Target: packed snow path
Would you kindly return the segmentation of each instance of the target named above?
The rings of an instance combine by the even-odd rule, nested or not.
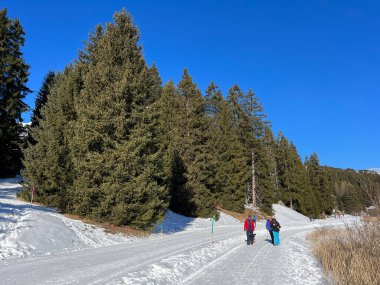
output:
[[[164,234],[154,234],[148,238],[133,239],[107,234],[101,230],[77,221],[70,220],[47,208],[30,205],[16,200],[14,195],[19,186],[15,180],[0,180],[0,252],[4,255],[0,264],[0,284],[24,284],[249,284],[325,284],[321,269],[313,256],[304,234],[318,226],[329,224],[342,225],[344,221],[331,219],[322,221],[309,222],[307,218],[285,207],[274,205],[278,219],[283,227],[280,234],[281,244],[278,248],[269,243],[264,223],[258,223],[256,233],[256,244],[249,246],[245,244],[245,234],[240,223],[228,216],[221,214],[221,220],[216,223],[214,237],[210,232],[210,221],[205,219],[191,219],[170,213],[162,226]]]

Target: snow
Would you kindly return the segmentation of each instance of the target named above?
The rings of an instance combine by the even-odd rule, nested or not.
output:
[[[273,207],[274,213],[275,211],[275,216],[277,220],[282,221],[282,223],[287,223],[292,222],[290,223],[297,222],[308,222],[309,220],[310,219],[303,215],[284,206],[278,204],[274,204]]]
[[[67,251],[82,250],[88,248],[123,243],[134,240],[121,235],[112,235],[99,228],[84,223],[80,221],[67,218],[51,208],[33,205],[16,199],[16,193],[21,190],[21,185],[17,183],[21,178],[16,178],[0,180],[0,259],[4,259],[12,257],[18,257],[43,254],[48,255],[60,252]]]
[[[367,170],[375,172],[378,174],[380,174],[380,168],[371,168]]]
[[[187,217],[174,213],[170,211],[167,211],[164,221],[156,226],[153,231],[155,233],[177,233],[183,231],[190,231],[199,230],[207,228],[210,228],[211,219],[196,218]],[[219,219],[216,223],[220,226],[232,225],[236,225],[240,223],[239,221],[232,217],[224,213],[220,213]]]
[[[322,269],[313,255],[309,245],[305,238],[306,233],[320,226],[340,226],[358,219],[346,215],[343,219],[329,219],[310,222],[308,218],[290,209],[280,205],[274,205],[275,215],[282,226],[280,235],[281,245],[275,248],[268,240],[269,236],[265,228],[265,221],[258,221],[256,231],[256,243],[251,246],[246,246],[242,223],[221,212],[219,220],[215,222],[214,235],[211,234],[211,220],[185,217],[168,211],[164,221],[155,227],[152,235],[148,238],[135,238],[107,233],[100,228],[67,218],[50,208],[33,205],[16,199],[15,195],[20,189],[19,178],[0,180],[0,260],[0,268],[1,284],[31,284],[179,284],[325,284]]]

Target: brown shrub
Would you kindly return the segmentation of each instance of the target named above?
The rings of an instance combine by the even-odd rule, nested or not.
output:
[[[380,284],[380,223],[377,221],[374,222],[365,221],[350,225],[340,229],[326,227],[317,230],[308,235],[308,239],[312,242],[312,247],[314,252],[321,262],[323,269],[329,281],[333,284],[343,285],[350,284],[371,285],[376,284]]]

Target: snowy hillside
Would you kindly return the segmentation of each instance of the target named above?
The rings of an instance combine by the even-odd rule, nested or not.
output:
[[[101,229],[63,216],[51,209],[16,200],[15,193],[21,189],[17,179],[0,180],[0,260],[0,268],[1,284],[24,285],[29,284],[201,284],[324,284],[325,280],[321,269],[305,239],[305,234],[314,228],[326,225],[340,226],[356,218],[318,220],[310,223],[307,218],[284,206],[274,205],[275,215],[282,226],[280,235],[281,243],[280,247],[274,247],[269,241],[264,221],[257,222],[256,243],[250,247],[246,245],[242,223],[229,216],[222,213],[211,234],[211,219],[190,218],[168,212],[163,223],[155,228],[154,233],[148,238],[134,238],[106,233]]]
[[[87,224],[77,220],[70,219],[58,213],[53,209],[46,207],[34,205],[16,199],[16,193],[21,190],[21,185],[17,183],[21,178],[14,178],[10,179],[0,179],[0,259],[33,255],[48,255],[61,252],[83,250],[89,248],[105,246],[131,242],[141,238],[129,237],[120,234],[118,235],[107,233],[102,229],[95,226]],[[166,234],[198,230],[210,227],[210,219],[197,219],[185,217],[168,211],[164,222],[155,228],[154,233],[166,233]],[[221,213],[218,225],[228,225],[239,224],[239,222],[230,216]],[[157,237],[156,235],[151,235],[151,239]]]
[[[133,239],[120,235],[115,235],[109,234],[94,226],[86,224],[80,221],[67,218],[50,208],[38,206],[23,202],[16,199],[16,194],[21,188],[18,177],[11,179],[0,180],[0,259],[18,256],[23,256],[35,254],[51,254],[64,251],[69,251],[80,250],[91,247],[96,247],[133,241]]]
[[[274,204],[273,207],[275,214],[276,219],[277,219],[283,223],[303,222],[308,222],[309,218],[299,213],[284,206],[278,204]]]
[[[380,168],[371,168],[367,170],[373,171],[379,174],[380,174]]]

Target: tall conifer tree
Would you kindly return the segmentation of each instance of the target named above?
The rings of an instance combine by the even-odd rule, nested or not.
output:
[[[30,91],[26,85],[29,73],[29,67],[24,61],[21,49],[25,41],[23,29],[17,18],[13,20],[7,17],[7,10],[4,9],[0,11],[0,159],[1,163],[0,168],[0,177],[13,176],[19,172],[21,165],[21,160],[22,154],[20,144],[22,141],[22,134],[24,130],[21,124],[22,121],[21,114],[27,110],[27,105],[22,101]]]
[[[225,209],[239,212],[243,212],[246,196],[246,182],[250,176],[250,168],[247,164],[243,145],[239,141],[236,130],[234,127],[233,114],[227,101],[223,99],[222,93],[212,81],[206,92],[206,109],[210,119],[210,128],[212,135],[213,147],[212,147],[216,170],[215,184],[217,189],[216,193],[217,203]]]
[[[309,178],[311,186],[315,196],[318,210],[318,212],[324,212],[330,214],[334,206],[333,203],[333,192],[334,186],[330,172],[326,169],[320,166],[319,159],[316,153],[314,153],[308,158],[306,158],[305,163],[306,168]]]
[[[42,110],[46,104],[50,91],[52,85],[55,77],[55,73],[52,71],[50,71],[45,75],[43,83],[37,95],[35,102],[35,107],[32,114],[31,121],[31,127],[35,127],[39,125],[39,121],[42,117]]]
[[[162,218],[167,205],[167,189],[162,179],[158,174],[162,156],[158,147],[157,135],[158,111],[155,102],[160,97],[160,80],[155,68],[148,69],[142,54],[142,49],[139,43],[139,31],[133,24],[131,16],[124,10],[114,15],[114,23],[108,23],[105,29],[98,27],[81,55],[82,62],[87,63],[88,69],[84,77],[84,83],[81,95],[76,104],[78,113],[74,143],[74,161],[77,177],[72,188],[73,202],[70,209],[79,214],[93,217],[99,220],[108,220],[116,224],[148,228]]]
[[[50,86],[49,96],[37,125],[31,129],[31,139],[33,143],[24,151],[24,167],[23,175],[29,186],[35,186],[37,193],[36,199],[41,202],[47,205],[57,207],[64,211],[70,200],[67,190],[72,185],[74,177],[73,164],[70,145],[72,141],[74,123],[77,117],[74,102],[78,98],[81,85],[81,72],[79,68],[71,66],[66,67],[63,73],[58,73],[54,81],[54,84]]]
[[[256,161],[257,190],[257,194],[260,207],[265,211],[270,213],[272,210],[272,204],[277,202],[278,196],[279,195],[277,185],[277,167],[275,157],[275,143],[272,132],[269,126],[265,126],[264,135],[258,141],[255,153]]]
[[[294,145],[285,138],[283,134],[279,134],[276,143],[276,154],[278,174],[279,187],[281,191],[280,196],[283,201],[289,206],[302,213],[308,215],[316,216],[318,213],[318,209],[314,192],[312,191],[306,170]]]
[[[215,206],[214,196],[215,188],[212,181],[215,174],[211,149],[211,142],[207,117],[206,116],[204,98],[185,68],[181,81],[178,83],[178,100],[180,107],[178,121],[181,127],[178,131],[179,137],[179,143],[176,148],[178,152],[177,159],[177,163],[181,164],[184,171],[185,184],[176,190],[181,191],[173,194],[172,199],[179,199],[173,201],[173,205],[178,205],[177,209],[182,213],[191,216],[209,216],[215,212],[214,206]]]

